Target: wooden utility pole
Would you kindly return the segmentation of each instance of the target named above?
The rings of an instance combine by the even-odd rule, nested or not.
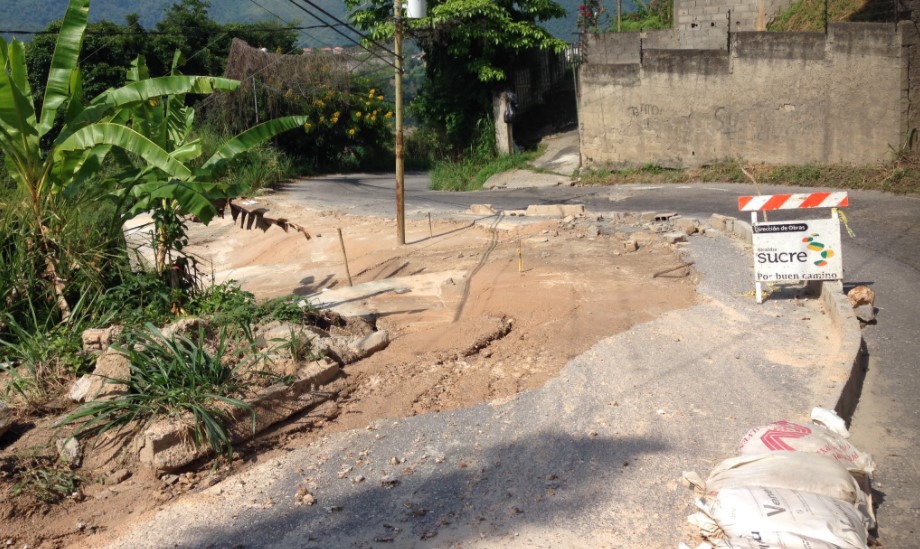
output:
[[[405,200],[404,183],[405,178],[403,128],[403,95],[402,82],[403,64],[402,43],[403,39],[402,32],[402,12],[401,1],[394,2],[395,20],[395,111],[396,139],[395,152],[396,192],[397,243],[403,246],[406,242],[405,233]]]

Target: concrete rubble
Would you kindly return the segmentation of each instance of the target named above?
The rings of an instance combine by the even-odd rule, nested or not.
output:
[[[113,380],[128,380],[130,376],[130,362],[127,356],[112,349],[108,349],[97,358],[96,365],[93,372],[82,376],[73,383],[69,393],[70,399],[75,402],[85,402],[120,395],[127,394],[128,386],[122,383],[117,383]]]

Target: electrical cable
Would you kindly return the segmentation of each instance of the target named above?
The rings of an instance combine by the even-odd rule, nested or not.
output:
[[[360,42],[334,26],[329,25],[329,28],[342,36],[354,44],[370,53],[395,69],[396,67],[395,63],[390,61],[384,57],[369,48]],[[299,4],[294,0],[288,0],[289,3],[300,9],[312,17],[321,22],[326,23],[324,20],[303,6]],[[355,32],[360,36],[364,36],[362,34],[349,25],[345,24],[346,28]],[[395,53],[386,48],[382,48],[387,52],[395,56]],[[309,0],[304,0],[304,1],[309,3]],[[338,19],[333,17],[334,21]]]
[[[311,0],[300,0],[313,7],[330,18],[337,23],[344,26],[365,40],[390,54],[395,56],[396,53],[373,39],[369,36],[361,32],[349,24],[343,21],[316,4]],[[288,0],[292,2],[295,0]]]

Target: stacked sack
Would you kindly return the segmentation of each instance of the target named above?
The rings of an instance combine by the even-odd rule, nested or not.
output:
[[[860,451],[845,439],[850,437],[843,421],[829,410],[815,408],[812,413],[812,425],[781,421],[749,430],[739,445],[739,456],[725,460],[716,466],[705,481],[695,472],[684,472],[683,481],[700,495],[695,501],[699,511],[687,518],[708,541],[696,549],[815,549],[836,548],[859,549],[868,547],[868,531],[876,526],[869,487],[870,477],[875,467],[872,457]]]

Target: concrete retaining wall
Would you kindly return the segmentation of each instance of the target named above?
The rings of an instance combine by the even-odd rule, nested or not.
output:
[[[771,164],[867,164],[886,159],[892,148],[900,147],[919,118],[915,104],[919,85],[909,57],[917,42],[914,32],[905,22],[900,28],[889,24],[834,24],[827,35],[820,33],[769,33],[741,32],[732,34],[731,50],[650,49],[645,42],[674,43],[674,34],[622,33],[595,37],[589,46],[588,63],[581,68],[579,105],[582,163],[585,167],[642,165],[648,163],[671,167],[699,166],[732,157]]]

